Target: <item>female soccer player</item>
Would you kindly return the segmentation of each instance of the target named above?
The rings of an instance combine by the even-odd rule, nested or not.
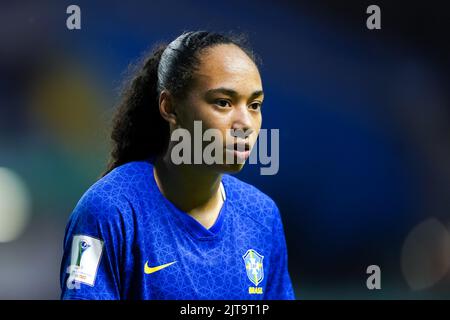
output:
[[[279,211],[274,201],[254,187],[228,174],[240,171],[244,161],[191,164],[174,164],[173,151],[176,145],[171,136],[177,129],[184,129],[193,136],[197,133],[193,121],[201,121],[202,133],[213,128],[221,134],[220,144],[224,157],[231,153],[233,159],[245,160],[256,141],[262,123],[261,106],[263,99],[262,83],[253,53],[239,39],[211,32],[199,31],[184,33],[168,45],[157,47],[146,59],[126,90],[114,120],[112,157],[106,174],[85,193],[74,210],[66,229],[60,279],[63,299],[295,299],[287,265],[287,252],[284,233]],[[190,157],[194,158],[196,150],[194,146]]]

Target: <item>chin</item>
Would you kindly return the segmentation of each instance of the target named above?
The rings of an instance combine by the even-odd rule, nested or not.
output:
[[[237,164],[224,164],[219,166],[219,171],[223,173],[229,173],[231,174],[240,172],[243,168],[245,164],[245,163],[240,164],[236,163]]]

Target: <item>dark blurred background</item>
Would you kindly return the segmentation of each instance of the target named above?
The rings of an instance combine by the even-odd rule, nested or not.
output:
[[[273,198],[281,209],[288,242],[290,271],[298,299],[413,299],[450,298],[450,45],[449,38],[450,10],[444,1],[322,1],[192,1],[155,0],[151,1],[34,1],[1,2],[0,8],[0,299],[59,299],[59,268],[65,224],[73,208],[83,193],[99,176],[108,160],[110,119],[124,72],[132,61],[156,42],[170,41],[183,31],[201,29],[247,33],[254,49],[263,60],[261,70],[266,97],[263,109],[263,128],[280,128],[280,172],[274,176],[259,176],[259,166],[247,165],[238,177],[255,185]],[[68,31],[66,9],[71,3],[81,7],[81,30]],[[366,8],[373,3],[381,7],[381,30],[368,30]],[[373,263],[381,268],[381,290],[368,290],[366,268]]]

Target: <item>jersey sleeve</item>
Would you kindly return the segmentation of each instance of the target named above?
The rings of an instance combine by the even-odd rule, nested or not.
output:
[[[274,215],[273,238],[273,242],[272,251],[270,257],[270,272],[269,272],[265,295],[265,299],[270,300],[294,300],[295,296],[292,284],[288,270],[288,261],[287,248],[283,226],[280,214],[278,207],[274,204]]]
[[[123,245],[123,221],[121,221],[121,209],[112,198],[100,192],[90,189],[80,200],[72,213],[65,231],[63,256],[60,271],[61,299],[92,300],[113,300],[121,298],[120,291],[121,249]]]

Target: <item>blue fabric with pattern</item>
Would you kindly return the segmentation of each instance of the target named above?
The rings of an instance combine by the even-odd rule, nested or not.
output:
[[[228,299],[232,300],[251,299],[294,299],[294,294],[287,266],[287,249],[280,213],[274,201],[254,187],[226,174],[222,178],[226,199],[214,225],[208,230],[190,216],[178,209],[160,193],[153,175],[153,165],[148,161],[135,161],[120,166],[98,181],[84,194],[74,209],[66,228],[60,278],[63,299]],[[72,239],[74,235],[86,235],[103,241],[103,248],[93,287],[80,282],[75,286],[67,286],[69,275],[66,271],[71,263]],[[156,272],[144,273],[146,263],[150,268],[176,262]]]

